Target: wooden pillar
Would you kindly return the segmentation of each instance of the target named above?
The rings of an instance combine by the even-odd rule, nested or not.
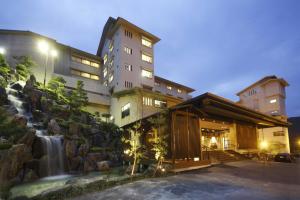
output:
[[[190,146],[189,148],[190,143],[190,139],[189,124],[189,110],[187,107],[187,112],[186,116],[187,116],[186,120],[187,124],[186,126],[187,134],[187,159],[189,162],[190,155],[189,151],[190,153]]]
[[[175,111],[173,112],[172,112],[171,116],[172,126],[172,138],[171,142],[172,146],[172,162],[174,166],[175,164],[176,150],[176,146],[175,142],[176,144],[175,135],[175,127],[176,113],[174,113],[175,112],[177,112]]]
[[[201,119],[200,116],[198,120],[199,122],[199,127],[198,125],[199,129],[200,141],[200,160],[203,160],[202,143],[202,132],[201,123]]]

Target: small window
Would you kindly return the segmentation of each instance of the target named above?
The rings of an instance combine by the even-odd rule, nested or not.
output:
[[[109,80],[108,80],[110,84],[112,82],[114,77],[112,73],[109,75]]]
[[[81,63],[81,58],[74,56],[72,56],[72,61],[74,61],[80,63]]]
[[[133,87],[133,83],[128,81],[125,81],[125,87],[128,88],[132,88]]]
[[[273,136],[285,136],[285,132],[283,131],[275,131],[274,133],[273,131]]]
[[[132,36],[133,36],[131,32],[127,30],[124,31],[125,35],[126,36],[130,38],[132,38]]]
[[[153,76],[153,72],[151,71],[147,71],[149,70],[142,69],[142,74],[141,72],[142,76],[142,77],[146,77],[151,79]]]
[[[91,66],[97,68],[99,68],[101,66],[97,63],[93,62],[91,62]]]
[[[107,68],[106,66],[103,70],[103,77],[105,78],[107,75]]]
[[[126,64],[125,65],[125,70],[130,71],[132,71],[132,65]]]
[[[277,101],[277,99],[271,99],[270,102],[272,104],[276,103]]]
[[[152,48],[152,44],[151,40],[143,36],[142,37],[142,45],[146,46],[150,48]]]
[[[128,103],[122,107],[121,108],[121,118],[125,118],[125,117],[130,115],[130,109],[131,105],[132,104]]]
[[[178,94],[179,93],[182,93],[182,90],[181,89],[177,89]]]
[[[105,65],[108,59],[108,57],[106,53],[103,58],[103,61],[104,65]]]
[[[152,98],[147,97],[143,97],[143,105],[150,106],[154,105],[153,104],[153,102]]]
[[[168,91],[169,90],[172,90],[172,87],[171,86],[167,86]]]
[[[152,56],[150,55],[148,55],[144,53],[142,53],[142,60],[146,62],[151,63],[153,62]]]
[[[95,75],[92,75],[91,73],[90,78],[94,80],[99,80],[99,76]]]
[[[109,45],[109,51],[112,52],[114,47],[114,41],[112,39]]]
[[[167,107],[167,103],[164,101],[159,100],[155,100],[154,103],[155,107],[162,108],[166,108]]]
[[[114,58],[111,58],[109,63],[112,68],[114,62]]]
[[[127,54],[132,55],[132,49],[127,47],[124,47],[124,50]]]
[[[91,65],[91,62],[88,60],[83,59],[82,62],[82,63],[87,65]]]
[[[106,79],[106,82],[105,80],[103,84],[106,86],[108,86],[108,81]]]
[[[156,85],[154,86],[160,86],[160,83],[158,82],[153,83]]]
[[[91,78],[91,74],[83,72],[81,72],[81,76],[87,78]]]

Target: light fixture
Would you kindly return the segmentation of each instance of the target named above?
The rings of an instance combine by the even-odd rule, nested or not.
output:
[[[38,46],[39,49],[41,53],[46,54],[48,53],[49,49],[49,45],[46,41],[42,40],[43,41],[39,41]]]
[[[263,149],[267,149],[269,145],[267,141],[262,141],[260,144],[260,148]]]
[[[50,52],[52,57],[57,57],[58,56],[58,52],[57,51],[53,49],[54,50],[50,50],[52,51]]]
[[[2,47],[0,47],[0,54],[5,54],[5,49]]]

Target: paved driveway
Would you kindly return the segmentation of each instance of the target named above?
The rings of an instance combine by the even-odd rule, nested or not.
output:
[[[226,164],[181,174],[165,178],[143,180],[105,190],[101,192],[94,193],[75,198],[77,200],[90,200],[119,199],[123,200],[134,199],[156,200],[163,199],[195,199],[199,200],[220,199],[241,200],[253,199],[257,200],[290,199],[300,200],[300,164],[273,163],[270,165],[264,165],[261,163],[253,161],[242,161],[240,162],[234,162]]]

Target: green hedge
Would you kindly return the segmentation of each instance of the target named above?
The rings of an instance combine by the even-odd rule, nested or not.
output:
[[[2,143],[4,144],[0,144],[0,150],[3,150],[8,149],[12,147],[12,144],[6,143]]]

